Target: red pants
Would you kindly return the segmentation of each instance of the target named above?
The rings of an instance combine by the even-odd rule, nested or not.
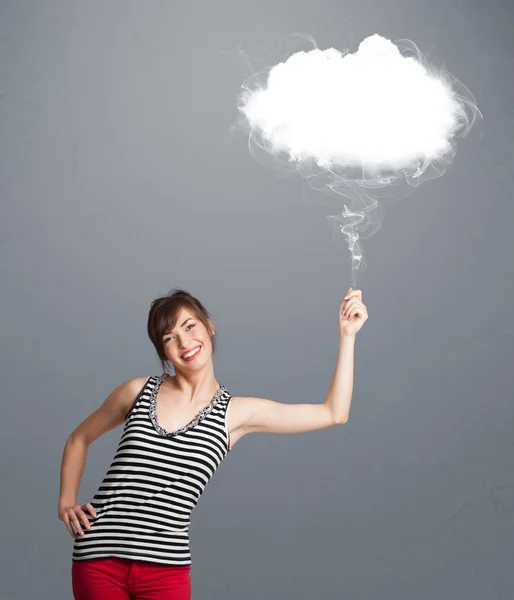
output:
[[[110,557],[99,559],[93,559],[81,561],[72,561],[72,584],[74,600],[190,600],[191,594],[190,565],[169,565],[137,560]]]

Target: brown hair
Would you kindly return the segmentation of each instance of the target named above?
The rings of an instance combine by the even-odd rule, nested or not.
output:
[[[178,288],[174,288],[165,296],[159,297],[152,302],[149,313],[147,327],[148,335],[156,350],[162,366],[163,370],[166,371],[166,364],[169,363],[164,351],[163,337],[169,330],[174,328],[181,308],[186,308],[192,312],[204,325],[209,332],[210,326],[208,319],[212,317],[199,300],[183,289]],[[216,333],[211,336],[212,348],[213,354],[216,346]]]

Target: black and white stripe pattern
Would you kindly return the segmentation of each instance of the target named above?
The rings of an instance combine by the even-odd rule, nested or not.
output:
[[[88,516],[92,526],[74,540],[72,561],[111,557],[126,558],[175,565],[191,565],[189,542],[190,515],[209,481],[230,450],[227,417],[231,396],[224,386],[220,387],[210,404],[199,412],[187,426],[173,432],[167,432],[156,422],[155,407],[157,391],[167,375],[149,377],[127,415],[121,439],[111,464],[91,503],[97,511],[97,517]]]

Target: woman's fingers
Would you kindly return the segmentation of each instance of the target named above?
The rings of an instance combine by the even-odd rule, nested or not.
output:
[[[76,515],[78,512],[78,516],[82,522],[86,530],[91,528],[89,527],[91,527],[88,517],[81,507],[76,507]],[[84,532],[82,530],[81,534],[83,535]]]
[[[77,516],[76,512],[73,512],[71,519],[76,531],[79,535],[84,535],[84,532],[82,528],[79,520]]]
[[[344,298],[345,300],[350,298],[352,297],[356,297],[362,300],[362,290],[352,290],[347,293]]]
[[[351,316],[358,313],[367,314],[367,310],[364,304],[358,300],[354,300],[352,304],[346,307],[343,312],[343,319],[349,318]]]
[[[81,525],[80,521],[82,521],[85,529],[88,530],[90,529],[91,525],[87,516],[80,506],[75,507],[71,508],[66,512],[64,516],[64,520],[68,529],[74,538],[78,535],[84,535],[84,530]],[[73,531],[72,525],[76,529]],[[93,510],[95,508],[91,507]]]
[[[343,317],[345,317],[352,308],[353,307],[361,304],[358,299],[354,298],[352,298],[352,299],[348,301],[342,313]]]
[[[74,530],[71,524],[70,514],[66,513],[63,516],[63,520],[70,534],[73,538],[77,538],[77,534]]]

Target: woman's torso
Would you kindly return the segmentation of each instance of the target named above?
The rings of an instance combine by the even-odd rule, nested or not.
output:
[[[190,516],[206,486],[235,442],[231,440],[229,419],[232,397],[224,386],[220,386],[213,398],[189,419],[192,407],[182,404],[182,411],[177,410],[168,420],[162,410],[173,397],[161,405],[158,401],[158,391],[167,375],[149,377],[128,411],[122,435],[110,466],[91,502],[97,512],[96,518],[90,517],[91,528],[74,540],[73,560],[84,560],[113,556],[171,564],[190,564],[189,534]],[[172,423],[182,426],[172,431],[165,429],[162,425]]]

